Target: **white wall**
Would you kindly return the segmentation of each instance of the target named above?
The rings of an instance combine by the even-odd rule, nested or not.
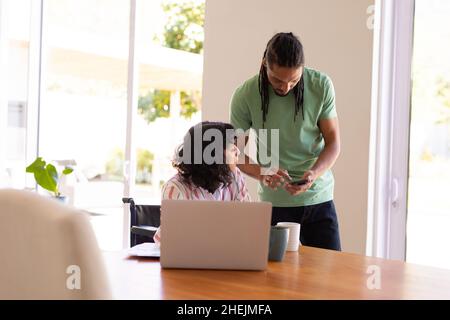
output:
[[[0,0],[0,187],[4,187],[8,186],[6,183],[7,177],[5,169],[6,167],[6,156],[7,134],[8,105],[7,86],[8,86],[7,73],[3,70],[7,70],[8,48],[7,30],[6,29],[7,26],[6,22],[7,12],[6,2]]]
[[[366,232],[368,167],[372,50],[372,31],[367,28],[367,8],[373,4],[373,0],[238,0],[206,0],[205,38],[203,88],[203,119],[228,121],[229,102],[234,89],[247,79],[258,72],[261,59],[266,43],[274,33],[282,31],[291,31],[299,36],[304,46],[307,66],[325,72],[332,78],[335,88],[342,143],[341,154],[333,170],[336,178],[335,193],[335,201],[338,212],[343,250],[348,252],[365,253]],[[252,182],[250,190],[255,191],[255,186]]]

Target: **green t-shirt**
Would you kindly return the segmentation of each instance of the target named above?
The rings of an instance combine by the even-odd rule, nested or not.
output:
[[[274,93],[273,89],[269,84],[269,106],[264,129],[279,129],[279,167],[287,170],[292,178],[299,180],[305,172],[313,166],[324,147],[324,140],[318,125],[319,120],[337,117],[335,102],[334,88],[330,78],[324,74],[309,68],[304,68],[303,76],[304,86],[304,99],[303,104],[304,120],[301,108],[295,118],[295,108],[294,95],[292,91],[286,96],[280,97]],[[263,128],[263,122],[260,96],[258,86],[258,74],[237,88],[232,98],[230,121],[236,129],[240,128],[246,131],[251,128],[256,131],[256,136],[260,139],[258,130]],[[258,192],[261,200],[271,202],[273,206],[287,207],[311,205],[325,202],[333,199],[334,180],[331,170],[327,171],[315,181],[309,190],[296,196],[290,195],[285,189],[280,187],[275,191],[259,183]],[[265,153],[271,155],[270,137]],[[262,155],[258,147],[258,159]],[[272,136],[269,130],[267,137]]]

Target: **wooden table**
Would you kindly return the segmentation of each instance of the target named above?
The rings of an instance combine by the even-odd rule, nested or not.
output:
[[[161,269],[158,259],[144,258],[130,258],[123,252],[105,252],[104,256],[114,296],[117,299],[237,299],[394,299],[450,299],[450,270],[438,269],[395,261],[302,246],[298,252],[287,252],[283,262],[269,262],[267,271],[233,271],[199,270]],[[368,281],[376,286],[376,281],[371,281],[374,274],[367,271],[380,270],[380,289],[368,289]]]

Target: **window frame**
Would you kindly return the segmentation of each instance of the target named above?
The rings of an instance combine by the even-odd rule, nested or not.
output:
[[[414,0],[395,1],[385,0],[376,1],[374,37],[373,76],[369,168],[369,187],[367,241],[366,251],[368,255],[391,259],[405,260],[406,254],[406,235],[409,145],[410,110],[411,102],[411,71],[413,47]]]

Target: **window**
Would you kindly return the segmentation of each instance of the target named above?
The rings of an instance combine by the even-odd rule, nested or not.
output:
[[[445,0],[416,0],[414,18],[414,41],[412,71],[412,91],[409,151],[408,196],[406,261],[440,267],[450,268],[450,257],[447,253],[450,240],[450,200],[449,196],[450,184],[450,62],[448,58],[450,54],[450,27],[448,20],[450,13],[450,3]]]
[[[123,190],[123,150],[125,145],[127,68],[129,9],[129,2],[121,0],[47,0],[44,5],[43,36],[43,69],[40,118],[39,154],[50,161],[74,160],[76,164],[74,174],[69,176],[65,191],[73,205],[90,210],[101,207],[120,207]]]
[[[374,107],[372,128],[371,147],[372,162],[370,176],[373,183],[371,190],[372,201],[369,205],[369,215],[372,210],[375,216],[369,222],[368,253],[377,256],[439,267],[450,268],[450,259],[445,253],[450,240],[448,230],[450,226],[450,204],[448,193],[450,186],[450,131],[449,120],[450,79],[448,58],[450,51],[447,39],[450,35],[450,29],[447,19],[450,9],[450,4],[444,0],[407,0],[403,1],[378,1],[379,17],[378,54],[375,58],[374,75]],[[374,242],[370,243],[372,230]]]
[[[25,174],[25,168],[38,155],[57,165],[74,164],[74,172],[60,181],[60,191],[68,197],[69,203],[90,213],[92,225],[102,249],[120,249],[128,236],[127,216],[120,199],[131,190],[137,203],[159,203],[161,185],[175,173],[171,163],[176,146],[182,141],[184,133],[201,119],[201,97],[204,0],[185,1],[95,0],[0,0],[0,15],[9,19],[0,19],[0,59],[2,71],[0,89],[9,94],[0,105],[0,187],[35,187],[33,176]],[[129,70],[129,52],[135,52],[137,84],[128,80],[134,70]],[[137,92],[136,107],[128,101],[130,91]],[[136,175],[128,164],[135,157]],[[129,121],[130,110],[136,110],[137,114]],[[135,7],[137,12],[136,19],[129,19]],[[134,157],[127,151],[134,145]]]
[[[182,141],[184,135],[190,127],[201,121],[201,88],[202,84],[203,44],[204,1],[145,1],[140,3],[141,7],[138,13],[138,39],[136,48],[137,54],[140,58],[139,81],[138,115],[136,118],[134,135],[136,147],[136,172],[134,196],[139,203],[159,203],[161,197],[160,192],[162,184],[176,173],[171,164],[176,148]]]
[[[4,63],[6,69],[4,87],[4,91],[7,95],[5,100],[0,108],[3,108],[2,126],[5,131],[3,144],[0,156],[3,164],[0,173],[0,185],[7,187],[24,188],[26,181],[25,176],[27,129],[28,91],[29,67],[30,41],[30,32],[31,0],[22,0],[16,1],[8,0],[3,3],[2,9],[5,14],[6,19],[2,36],[5,40],[3,42],[7,48],[3,57]]]

